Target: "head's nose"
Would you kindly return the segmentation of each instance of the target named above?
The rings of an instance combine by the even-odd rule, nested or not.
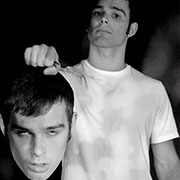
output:
[[[42,137],[36,136],[38,137],[34,137],[32,141],[31,154],[34,156],[39,157],[46,153],[46,150],[44,141]]]

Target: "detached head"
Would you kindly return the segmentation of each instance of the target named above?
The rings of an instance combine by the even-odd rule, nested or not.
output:
[[[28,67],[26,71],[25,71],[13,81],[8,90],[1,109],[1,129],[3,133],[8,139],[8,140],[12,154],[17,164],[27,177],[33,180],[45,180],[53,173],[63,158],[67,143],[69,139],[73,122],[76,118],[76,113],[73,112],[74,100],[73,91],[70,85],[62,75],[58,74],[54,76],[47,76],[43,74],[43,70],[40,68],[34,68]]]

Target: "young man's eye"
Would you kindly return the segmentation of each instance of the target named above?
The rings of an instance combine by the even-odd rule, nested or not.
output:
[[[95,11],[91,14],[94,16],[101,16],[102,15],[102,11]]]
[[[115,13],[113,14],[113,18],[118,19],[122,17],[118,14],[116,13]]]

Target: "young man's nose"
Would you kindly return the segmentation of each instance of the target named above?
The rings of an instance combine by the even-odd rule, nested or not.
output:
[[[100,24],[109,24],[109,20],[107,16],[106,18],[105,14],[100,20]]]
[[[41,137],[34,137],[32,144],[31,153],[33,156],[37,156],[38,157],[46,153],[46,149],[43,138]]]

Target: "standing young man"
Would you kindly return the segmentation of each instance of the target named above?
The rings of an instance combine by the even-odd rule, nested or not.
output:
[[[128,38],[134,35],[138,28],[138,24],[131,21],[131,0],[100,0],[92,12],[90,23],[88,30],[89,48],[89,54],[87,59],[82,61],[73,67],[68,67],[64,69],[58,68],[54,63],[58,57],[54,48],[45,45],[29,47],[25,52],[25,57],[26,63],[35,66],[50,66],[43,72],[46,74],[54,74],[58,71],[63,74],[70,83],[75,93],[75,108],[79,116],[71,141],[68,146],[63,165],[63,180],[151,180],[149,160],[149,147],[151,143],[154,156],[154,163],[159,180],[176,180],[180,179],[180,163],[175,150],[172,139],[177,138],[178,134],[171,107],[167,94],[164,87],[161,82],[146,76],[125,63],[125,52]]]
[[[70,139],[72,125],[76,118],[76,113],[73,112],[73,106],[74,102],[73,91],[68,83],[62,75],[58,74],[54,77],[50,76],[44,76],[41,69],[30,68],[15,79],[6,92],[7,94],[4,98],[0,111],[1,112],[0,121],[1,129],[9,144],[14,160],[25,175],[32,180],[45,180],[50,177],[59,165],[63,158],[67,143]],[[57,179],[61,179],[61,177],[57,177]]]

